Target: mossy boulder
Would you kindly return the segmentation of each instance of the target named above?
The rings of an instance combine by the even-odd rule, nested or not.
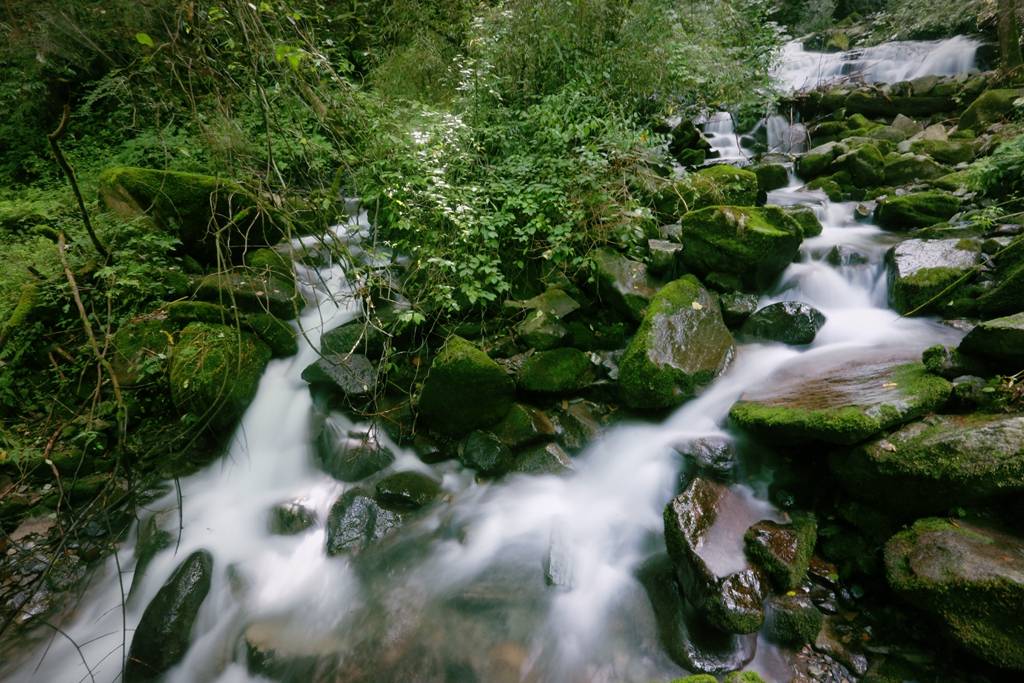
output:
[[[926,155],[941,163],[953,165],[969,162],[974,158],[975,152],[973,143],[962,140],[936,140],[924,139],[915,141],[910,144],[910,149],[912,153]]]
[[[949,174],[949,168],[941,164],[930,157],[918,154],[893,154],[886,157],[884,173],[884,181],[887,186],[899,186],[919,182],[936,180]]]
[[[734,424],[764,438],[778,442],[800,442],[817,441],[850,446],[944,406],[950,395],[951,385],[944,379],[928,374],[922,364],[886,359],[855,358],[850,361],[831,364],[811,370],[798,362],[776,374],[765,387],[743,395],[730,411],[730,417]]]
[[[815,211],[810,206],[804,206],[796,205],[792,206],[782,207],[786,214],[795,221],[798,225],[804,238],[813,237],[821,235],[823,231],[823,226]]]
[[[265,313],[250,313],[243,318],[242,322],[245,327],[259,337],[268,347],[271,351],[272,357],[281,358],[295,355],[298,351],[298,340],[296,330],[288,323],[272,315]]]
[[[767,192],[786,187],[789,183],[789,174],[785,165],[773,163],[761,163],[751,169],[757,177],[758,187],[761,192]]]
[[[1020,608],[1024,603],[1024,540],[1000,531],[961,521],[956,522],[933,518],[918,521],[911,528],[896,535],[886,544],[884,555],[887,580],[892,589],[912,605],[931,614],[944,624],[950,636],[967,651],[997,667],[1024,672],[1024,621],[1020,617]]]
[[[870,144],[862,144],[836,157],[832,163],[830,169],[832,173],[846,172],[854,186],[861,188],[866,188],[878,186],[884,181],[884,171],[885,165],[883,157],[877,146]]]
[[[191,642],[191,632],[200,608],[210,589],[214,562],[211,554],[203,549],[191,554],[181,563],[145,609],[132,638],[124,671],[124,680],[128,683],[145,683],[161,680],[165,673],[184,658]]]
[[[793,260],[798,252],[803,236],[800,225],[779,207],[758,207],[714,206],[687,214],[682,221],[683,260],[687,268],[696,274],[723,273],[737,276],[747,289],[760,290],[770,286]]]
[[[501,420],[512,406],[515,384],[510,376],[481,350],[465,339],[453,335],[444,345],[434,359],[420,395],[418,404],[420,415],[434,430],[453,436],[469,433],[475,429],[490,426]]]
[[[961,342],[959,350],[966,354],[980,357],[1004,368],[1007,373],[1011,374],[1020,370],[1020,365],[1024,360],[1024,313],[1017,314],[983,322],[976,326]]]
[[[978,299],[980,313],[987,316],[1004,316],[1024,311],[1024,298],[1021,294],[1024,290],[1024,262],[1014,266],[1004,267],[1001,264],[995,286]]]
[[[301,378],[311,385],[337,394],[346,399],[353,399],[359,397],[368,397],[374,393],[378,380],[378,373],[371,360],[360,354],[331,354],[322,356],[304,369]]]
[[[1024,416],[971,414],[933,416],[905,426],[888,436],[874,440],[851,452],[832,454],[830,461],[837,478],[852,495],[903,515],[940,514],[955,507],[985,504],[1024,493]]]
[[[596,377],[589,356],[585,352],[572,348],[562,348],[553,350],[536,352],[525,360],[519,372],[518,383],[521,389],[528,392],[551,394],[562,394],[580,391],[591,385]]]
[[[219,254],[240,254],[255,247],[275,245],[284,233],[260,208],[258,199],[231,180],[198,174],[130,167],[112,167],[102,172],[98,180],[100,201],[109,210],[128,218],[144,214],[150,216],[160,228],[179,238],[186,253],[206,264],[217,264]]]
[[[306,303],[298,292],[293,278],[286,278],[274,272],[243,267],[237,267],[221,273],[213,273],[202,278],[199,283],[195,293],[198,298],[242,311],[254,313],[268,313],[283,319],[295,319]]]
[[[909,239],[900,243],[887,252],[886,259],[889,304],[900,313],[930,314],[944,311],[950,301],[962,297],[970,282],[972,273],[980,262],[980,250],[977,242],[956,239],[934,240]]]
[[[405,471],[389,475],[377,483],[375,491],[377,501],[384,507],[401,511],[419,509],[433,502],[441,493],[440,483],[435,479],[421,472]]]
[[[689,399],[724,370],[732,358],[734,346],[732,337],[723,321],[718,303],[694,276],[686,276],[663,287],[652,301],[638,331],[627,348],[620,363],[619,375],[622,398],[627,405],[639,409],[654,409],[674,407]]]
[[[823,313],[807,304],[800,302],[789,301],[771,304],[759,310],[749,317],[740,329],[740,336],[746,339],[764,341],[773,341],[795,345],[810,344],[827,321]]]
[[[736,205],[752,205],[756,203],[759,189],[758,176],[752,171],[725,164],[718,164],[688,175],[674,187],[678,194],[676,216],[681,216],[687,212],[715,205],[731,204]]]
[[[983,93],[964,111],[959,120],[958,127],[962,129],[969,129],[979,132],[986,130],[989,126],[1010,117],[1016,108],[1015,102],[1024,95],[1024,89],[993,89]]]
[[[641,320],[651,298],[656,291],[656,285],[650,276],[644,263],[632,260],[610,249],[603,248],[596,251],[593,256],[594,275],[598,296],[624,317],[636,321]]]
[[[791,593],[770,598],[766,604],[766,635],[774,642],[798,648],[809,643],[814,643],[823,625],[824,617],[807,594]]]
[[[191,323],[183,329],[174,347],[170,365],[170,387],[172,400],[181,411],[199,418],[213,431],[226,432],[232,429],[255,396],[262,374],[271,356],[270,349],[254,335],[226,325],[203,323]]]
[[[813,148],[799,158],[796,163],[795,168],[797,175],[804,180],[811,180],[827,174],[833,162],[840,154],[845,152],[847,148],[836,142],[830,142]]]
[[[358,319],[347,322],[324,333],[320,341],[320,350],[323,355],[330,355],[335,354],[344,355],[354,353],[363,355],[373,360],[379,360],[384,353],[389,337],[377,322],[363,319]]]
[[[815,517],[811,514],[794,514],[791,523],[782,524],[769,520],[763,520],[751,526],[744,536],[745,551],[750,560],[765,570],[775,586],[780,592],[794,591],[803,582],[814,550],[817,536],[817,525]]]
[[[737,671],[729,674],[723,679],[723,683],[765,683],[764,679],[756,672],[746,671],[741,672]]]
[[[960,210],[962,199],[950,193],[939,191],[927,191],[888,197],[878,203],[874,217],[879,226],[891,230],[910,230],[916,228],[928,227],[948,220]]]

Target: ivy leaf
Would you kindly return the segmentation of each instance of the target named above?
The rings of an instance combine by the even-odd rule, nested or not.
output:
[[[154,47],[154,42],[152,38],[147,33],[141,32],[137,32],[135,36],[136,41],[140,44],[151,48]]]

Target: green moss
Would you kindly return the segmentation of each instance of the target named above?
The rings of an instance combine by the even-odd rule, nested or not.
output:
[[[215,431],[230,432],[255,395],[262,374],[271,354],[266,345],[253,336],[230,326],[196,322],[189,324],[181,333],[173,352],[170,368],[171,397],[181,411],[197,417]]]
[[[273,357],[278,358],[295,355],[298,351],[298,343],[296,331],[286,322],[272,315],[263,313],[254,313],[246,315],[242,323],[260,338],[270,349]]]
[[[717,679],[713,676],[705,674],[700,674],[677,679],[671,682],[674,683],[718,683]]]
[[[984,294],[978,301],[979,307],[982,313],[987,316],[1008,315],[1024,310],[1024,297],[1020,296],[1024,288],[1024,263],[1022,263],[999,275],[996,286]]]
[[[763,568],[780,591],[792,591],[799,587],[806,575],[814,549],[817,537],[817,522],[813,514],[794,514],[792,523],[784,526],[769,522],[761,522],[748,529],[744,536],[745,549],[749,558]]]
[[[824,192],[829,199],[833,201],[844,201],[846,198],[846,193],[840,183],[831,177],[822,177],[814,180],[807,184],[807,189]]]
[[[823,615],[806,596],[787,595],[775,599],[771,602],[766,622],[766,630],[771,639],[779,643],[799,648],[808,643],[814,643],[821,629],[824,619]]]
[[[834,159],[841,153],[846,151],[845,147],[835,142],[830,142],[810,150],[797,160],[795,168],[798,176],[806,180],[811,180],[827,173]]]
[[[758,176],[751,171],[726,164],[721,164],[706,168],[688,176],[693,193],[688,197],[683,196],[690,210],[716,205],[729,204],[748,206],[756,203],[758,188]]]
[[[789,183],[789,175],[785,166],[781,164],[759,164],[753,168],[753,172],[756,174],[759,188],[761,192],[768,192],[777,189],[786,187]]]
[[[275,274],[284,279],[288,280],[294,278],[293,264],[291,260],[273,249],[267,248],[263,248],[248,252],[244,256],[246,265],[257,270],[264,270]]]
[[[663,287],[653,299],[637,332],[628,346],[620,362],[620,386],[625,404],[638,409],[656,409],[673,407],[688,399],[720,373],[731,358],[733,340],[724,323],[717,302],[693,276],[685,276]]]
[[[919,140],[911,143],[911,151],[917,154],[925,154],[940,162],[953,165],[971,161],[974,157],[974,146],[970,142],[946,140]]]
[[[233,324],[238,316],[221,305],[200,301],[176,301],[167,304],[165,308],[169,322],[178,326],[183,326],[191,322],[202,322],[214,324]]]
[[[898,196],[894,196],[880,202],[875,212],[875,219],[881,227],[896,230],[905,230],[926,227],[948,220],[960,210],[961,200],[956,196],[942,191],[927,191]]]
[[[29,319],[37,304],[39,296],[39,285],[34,282],[26,282],[21,286],[16,303],[7,318],[0,327],[0,343],[6,339]]]
[[[823,231],[823,227],[814,210],[807,206],[794,206],[790,207],[783,207],[786,212],[798,225],[804,238],[819,236]]]
[[[758,674],[754,672],[747,671],[745,672],[733,672],[729,674],[723,679],[723,683],[765,683],[764,679]]]
[[[877,146],[870,144],[862,144],[848,152],[837,157],[832,166],[835,171],[843,171],[849,174],[851,183],[857,187],[862,188],[877,186],[884,181],[884,162],[883,157]]]
[[[419,412],[434,429],[449,435],[462,435],[481,427],[493,425],[504,417],[512,406],[514,382],[501,367],[470,342],[454,335],[447,341],[433,361],[419,398]]]
[[[161,320],[151,319],[127,323],[121,326],[113,336],[111,343],[112,353],[110,362],[121,385],[130,386],[139,382],[152,381],[151,371],[162,371],[164,364],[163,360],[171,338]]]
[[[948,301],[957,297],[960,287],[946,292],[950,286],[965,276],[969,269],[941,266],[930,268],[923,268],[910,275],[892,280],[890,288],[890,303],[896,311],[904,313],[916,310],[919,315],[940,310]],[[942,299],[934,300],[937,296],[945,291]]]
[[[562,348],[553,350],[536,352],[525,360],[519,374],[519,385],[523,390],[531,392],[559,394],[579,391],[590,385],[594,379],[592,365],[587,354],[575,348]]]
[[[233,306],[240,310],[256,313],[269,313],[284,319],[294,319],[305,303],[299,294],[293,277],[284,278],[273,272],[238,267],[222,273],[213,273],[201,279],[196,292],[197,297],[226,306]]]
[[[978,131],[984,131],[992,124],[1000,121],[1009,116],[1014,109],[1014,102],[1024,94],[1024,89],[995,89],[984,92],[964,111],[959,120],[958,127]]]

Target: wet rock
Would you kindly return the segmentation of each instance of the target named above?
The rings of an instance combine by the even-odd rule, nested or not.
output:
[[[266,620],[256,622],[246,627],[242,637],[244,646],[247,670],[251,675],[265,677],[281,683],[304,683],[329,677],[341,654],[337,652],[337,644],[330,636],[295,627],[291,622]]]
[[[552,416],[558,433],[558,440],[563,447],[574,452],[581,451],[599,437],[602,431],[609,412],[608,408],[588,400],[578,399],[562,404]]]
[[[324,423],[316,440],[315,449],[318,461],[323,470],[340,481],[347,482],[356,482],[368,477],[389,466],[394,462],[394,455],[389,448],[380,443],[373,433],[349,431],[330,419]]]
[[[1009,117],[1016,110],[1015,102],[1024,95],[1024,89],[993,89],[983,93],[967,108],[961,116],[958,125],[960,129],[968,129],[978,132],[984,131],[991,125]]]
[[[528,392],[551,394],[563,394],[581,391],[593,383],[595,376],[593,367],[588,354],[574,348],[563,348],[553,350],[536,352],[527,358],[521,367],[518,377],[518,384],[521,389]]]
[[[794,593],[770,597],[766,604],[766,635],[775,642],[797,648],[809,643],[814,643],[821,629],[824,617],[807,593]]]
[[[797,206],[780,207],[799,225],[803,238],[815,237],[822,234],[823,227],[817,215],[813,209],[807,206],[795,205]]]
[[[558,435],[558,428],[549,416],[542,411],[533,407],[515,403],[503,420],[496,425],[491,431],[503,444],[513,449],[553,439]]]
[[[306,303],[299,294],[293,277],[285,278],[275,273],[242,267],[238,267],[225,272],[211,274],[201,279],[196,290],[196,296],[201,299],[244,311],[255,313],[268,313],[282,319],[295,319]]]
[[[970,275],[980,261],[980,252],[976,242],[955,239],[935,240],[909,239],[895,246],[887,253],[886,260],[890,306],[901,313],[927,314],[941,311],[950,301],[961,296],[960,292],[970,281]]]
[[[515,332],[524,344],[539,350],[545,350],[552,349],[562,344],[569,335],[569,329],[558,319],[543,311],[535,310],[530,313],[523,321],[516,326]]]
[[[419,509],[429,504],[439,497],[442,492],[439,482],[433,478],[419,472],[411,471],[405,471],[390,475],[378,482],[375,489],[376,499],[385,508],[400,511]]]
[[[739,277],[745,289],[759,291],[771,285],[793,260],[798,252],[803,236],[800,225],[784,211],[777,207],[756,208],[728,206],[715,206],[687,214],[682,221],[682,239],[685,246],[683,254],[684,263],[694,274],[725,273]]]
[[[574,563],[570,546],[562,532],[555,528],[551,534],[543,563],[545,583],[550,586],[565,589],[570,589],[575,585],[574,570]]]
[[[917,140],[910,143],[910,151],[916,154],[927,155],[939,162],[952,165],[969,162],[975,157],[974,143],[960,140]]]
[[[851,642],[852,638],[843,636],[837,632],[835,619],[829,619],[824,621],[822,626],[813,645],[815,650],[828,656],[837,661],[857,676],[862,676],[868,671],[868,660],[859,650],[859,642]]]
[[[774,341],[790,344],[808,344],[813,341],[817,333],[826,322],[824,314],[805,303],[792,301],[772,304],[761,309],[752,315],[743,325],[740,330],[740,335],[746,339],[768,341]]]
[[[837,142],[830,142],[811,149],[796,161],[796,172],[803,180],[811,180],[826,174],[835,158],[846,149]]]
[[[676,581],[672,564],[667,555],[658,555],[645,562],[638,572],[638,577],[645,589],[654,610],[661,642],[669,656],[679,665],[686,669],[711,674],[719,674],[740,669],[754,658],[756,650],[756,635],[737,635],[724,633],[706,622],[686,600]]]
[[[171,398],[179,410],[197,417],[215,431],[230,432],[255,396],[263,372],[271,356],[269,348],[255,337],[232,326],[203,323],[190,323],[180,334],[171,358],[170,371]]]
[[[255,334],[269,347],[274,358],[282,358],[295,355],[298,351],[298,341],[295,329],[288,323],[272,315],[264,313],[250,313],[242,319],[242,323],[247,329]]]
[[[720,306],[722,311],[723,320],[730,329],[735,329],[741,326],[757,309],[759,298],[756,294],[748,294],[740,292],[728,292],[719,297]]]
[[[514,382],[499,365],[489,358],[485,353],[463,338],[454,336],[447,341],[433,361],[419,398],[419,412],[430,426],[438,431],[452,436],[465,434],[475,429],[492,425],[501,420],[511,407],[514,391]]]
[[[304,505],[299,501],[290,501],[273,506],[270,510],[268,516],[268,529],[272,534],[283,535],[294,535],[302,532],[314,526],[317,520],[315,512]]]
[[[976,359],[959,352],[958,348],[936,345],[925,350],[922,355],[922,361],[929,373],[951,380],[966,375],[976,375],[985,374],[985,367]]]
[[[912,515],[940,513],[959,505],[968,506],[1024,494],[1024,416],[972,414],[963,416],[935,416],[910,424],[887,436],[871,442],[847,454],[836,453],[831,458],[832,469],[851,495],[867,500],[880,507]]]
[[[571,458],[557,443],[549,443],[529,448],[515,455],[511,471],[516,473],[536,475],[543,474],[560,474],[573,469]]]
[[[981,313],[986,316],[1004,316],[1024,311],[1024,298],[1020,294],[1024,289],[1024,261],[1014,265],[1004,265],[1000,263],[995,286],[981,297],[978,302]]]
[[[641,320],[649,302],[656,292],[656,286],[648,274],[646,265],[640,262],[631,260],[609,249],[599,249],[593,256],[598,293],[601,299],[625,317],[637,321]]]
[[[813,514],[794,514],[791,524],[782,524],[769,520],[763,520],[750,527],[744,536],[745,548],[748,557],[766,571],[776,588],[782,592],[793,591],[802,583],[806,575],[817,537],[817,524]]]
[[[838,267],[864,265],[869,262],[868,258],[862,254],[850,248],[843,245],[835,245],[829,252],[826,259],[831,265]]]
[[[458,456],[461,463],[467,467],[474,469],[481,474],[489,476],[495,476],[505,473],[512,466],[512,453],[509,447],[497,436],[489,432],[477,430],[471,433],[460,443]]]
[[[373,360],[378,360],[383,354],[389,337],[376,322],[361,319],[351,321],[341,325],[323,334],[320,343],[321,354],[325,356],[358,354]]]
[[[926,191],[897,196],[891,196],[879,202],[875,212],[875,219],[880,227],[891,230],[908,230],[930,226],[948,220],[960,210],[961,202],[960,198],[949,193],[937,191]]]
[[[869,144],[862,144],[848,152],[838,155],[831,164],[830,171],[833,173],[846,172],[855,186],[861,188],[866,188],[878,186],[884,182],[884,159],[876,146]]]
[[[213,557],[209,552],[202,550],[193,553],[182,562],[146,608],[135,631],[128,654],[124,675],[125,683],[137,683],[160,680],[165,672],[183,659],[190,645],[192,628],[199,610],[210,588],[213,568]]]
[[[693,276],[686,276],[665,286],[652,301],[640,327],[622,357],[619,374],[623,401],[636,409],[673,407],[692,397],[698,389],[709,383],[725,369],[732,357],[734,347],[732,337],[722,319],[718,303]]]
[[[916,607],[933,615],[943,622],[953,639],[971,653],[998,667],[1024,672],[1024,622],[1020,618],[1020,606],[1024,604],[1024,540],[993,529],[961,521],[956,522],[938,519],[925,519],[893,537],[886,545],[884,554],[887,579],[893,590]]]
[[[818,359],[813,369],[800,362],[792,363],[775,374],[763,387],[744,394],[730,411],[730,418],[737,425],[769,440],[791,442],[819,441],[843,445],[852,445],[944,406],[952,389],[947,381],[927,373],[922,365],[889,358],[873,358],[868,353],[828,363]]]
[[[150,563],[157,554],[171,545],[173,538],[172,534],[160,528],[159,514],[152,514],[138,524],[136,543],[134,551],[136,562],[129,594],[129,598],[133,597],[141,584]]]
[[[711,150],[710,143],[705,139],[702,133],[693,122],[687,119],[683,119],[669,131],[669,152],[678,159],[684,152],[691,151],[706,152]]]
[[[908,154],[893,154],[886,157],[884,173],[884,181],[887,185],[898,186],[918,182],[938,179],[949,174],[950,169],[928,156],[906,153]]]
[[[759,191],[766,192],[786,187],[789,183],[788,170],[783,164],[763,163],[750,168],[757,176]]]
[[[559,320],[563,319],[580,309],[580,304],[562,289],[557,287],[550,287],[540,294],[530,299],[517,303],[523,308],[539,311]]]
[[[699,472],[719,479],[726,480],[730,479],[737,464],[737,455],[733,441],[729,438],[724,436],[710,436],[696,439],[676,445],[675,450],[681,456],[693,462]]]
[[[683,246],[676,242],[651,238],[648,242],[649,263],[650,271],[656,275],[664,277],[677,277],[682,268],[682,260]]]
[[[973,329],[963,340],[958,348],[962,353],[977,356],[1004,368],[1008,375],[1020,370],[1019,364],[1024,360],[1024,312],[1013,315],[983,322]]]
[[[322,357],[304,369],[301,376],[303,380],[314,386],[338,392],[343,396],[352,398],[372,395],[377,385],[377,371],[368,357],[358,354],[333,354]]]
[[[728,551],[721,537],[727,535],[742,536],[744,529],[723,528],[742,517],[741,511],[745,505],[728,487],[702,478],[695,478],[685,491],[667,504],[664,514],[666,543],[678,580],[688,600],[716,627],[729,633],[753,633],[760,628],[764,620],[763,601],[767,592],[761,573],[740,560],[722,557]]]
[[[329,556],[336,556],[342,554],[358,554],[396,530],[402,522],[400,515],[381,506],[367,493],[359,489],[352,489],[342,494],[332,506],[329,512],[326,527],[326,551]]]

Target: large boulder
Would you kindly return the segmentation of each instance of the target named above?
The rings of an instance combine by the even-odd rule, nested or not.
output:
[[[810,344],[827,321],[825,316],[818,310],[802,302],[788,301],[769,305],[755,312],[740,328],[740,335],[746,339],[766,341],[774,341],[790,344]]]
[[[686,177],[687,184],[679,186],[681,190],[677,215],[709,206],[726,204],[731,205],[752,205],[756,203],[759,188],[757,175],[752,171],[725,164],[720,164],[703,169]]]
[[[637,321],[641,320],[651,298],[656,291],[656,285],[649,275],[645,264],[628,258],[610,249],[604,248],[596,251],[593,256],[594,272],[598,295],[622,316]]]
[[[644,563],[638,571],[638,578],[645,589],[654,611],[660,640],[667,654],[679,665],[689,670],[712,674],[720,674],[740,669],[754,658],[756,650],[756,634],[740,635],[725,633],[707,623],[687,601],[678,585],[670,559],[664,555],[657,555]]]
[[[893,230],[910,230],[916,228],[927,227],[948,220],[960,210],[961,202],[960,198],[950,193],[938,191],[928,191],[896,196],[891,196],[878,203],[875,212],[875,220],[882,228]]]
[[[674,407],[687,400],[722,372],[731,360],[734,347],[733,339],[723,321],[717,301],[693,276],[686,276],[665,286],[653,299],[639,329],[627,348],[619,365],[619,377],[623,400],[629,406],[640,409]]]
[[[950,170],[930,157],[918,154],[911,154],[894,154],[886,157],[884,176],[885,183],[892,186],[898,186],[923,181],[935,180],[949,174]]]
[[[942,513],[956,506],[970,506],[1024,493],[1024,416],[973,414],[960,416],[935,416],[905,426],[891,434],[868,443],[852,452],[834,453],[830,464],[838,479],[851,494],[900,513],[915,515]]]
[[[832,173],[846,172],[855,186],[861,188],[866,188],[878,186],[884,181],[884,158],[875,145],[869,144],[862,144],[836,157],[832,163],[830,169]]]
[[[798,159],[795,166],[796,173],[804,180],[811,180],[828,173],[832,163],[840,154],[845,152],[846,148],[837,142],[828,142],[810,150]]]
[[[952,165],[968,162],[974,158],[975,150],[972,142],[964,140],[934,140],[922,139],[911,142],[910,149],[913,153],[926,155],[939,162]]]
[[[815,359],[813,368],[810,361],[791,363],[773,376],[763,387],[744,394],[730,411],[730,418],[738,426],[764,438],[778,442],[824,442],[842,445],[851,445],[922,416],[944,405],[951,393],[951,385],[945,380],[927,373],[923,365],[885,356],[880,358],[862,354],[825,362]]]
[[[515,384],[511,377],[485,353],[470,342],[458,336],[450,337],[433,361],[419,398],[419,411],[424,420],[435,430],[451,436],[465,434],[477,428],[490,426],[502,419],[512,406]]]
[[[1017,314],[980,323],[961,342],[959,350],[965,354],[982,357],[996,365],[1004,365],[1007,372],[1011,373],[1019,371],[1021,363],[1024,363],[1024,313]]]
[[[995,89],[987,91],[981,95],[964,111],[959,120],[958,127],[963,130],[983,131],[993,124],[1008,118],[1016,108],[1015,102],[1024,95],[1024,89]]]
[[[969,282],[969,276],[980,262],[980,250],[977,244],[970,241],[953,239],[935,240],[910,239],[899,243],[888,252],[886,258],[889,299],[890,305],[901,314],[913,312],[924,314],[939,312],[948,301],[956,298],[962,286]]]
[[[714,206],[687,214],[682,220],[683,261],[692,272],[702,276],[712,273],[735,275],[748,290],[760,290],[769,287],[795,258],[803,238],[800,225],[779,207],[756,207]]]
[[[744,498],[726,485],[695,477],[684,491],[666,506],[664,516],[666,546],[684,595],[714,626],[728,633],[753,633],[760,628],[764,620],[763,600],[768,592],[765,579],[761,572],[747,563],[741,549],[743,535],[753,519]]]
[[[161,680],[164,673],[183,659],[190,645],[192,628],[199,610],[210,589],[213,569],[213,557],[208,551],[200,550],[189,555],[179,566],[147,606],[133,635],[124,671],[125,683],[142,683]]]
[[[101,203],[109,210],[129,218],[144,214],[150,216],[160,228],[177,237],[188,254],[206,264],[217,264],[219,254],[241,254],[258,246],[275,245],[284,233],[260,208],[258,200],[233,181],[206,175],[130,167],[113,167],[102,172],[99,178],[99,195]]]
[[[254,336],[235,327],[220,324],[190,323],[181,333],[172,353],[169,376],[172,401],[181,411],[197,417],[215,431],[226,432],[232,429],[255,396],[263,372],[271,356],[269,348]]]
[[[1024,671],[1024,622],[1021,618],[1021,607],[1024,603],[1024,540],[1000,531],[960,521],[925,518],[892,538],[886,545],[884,554],[887,579],[893,590],[913,605],[931,614],[944,624],[952,638],[968,651],[995,666],[1016,671]]]

